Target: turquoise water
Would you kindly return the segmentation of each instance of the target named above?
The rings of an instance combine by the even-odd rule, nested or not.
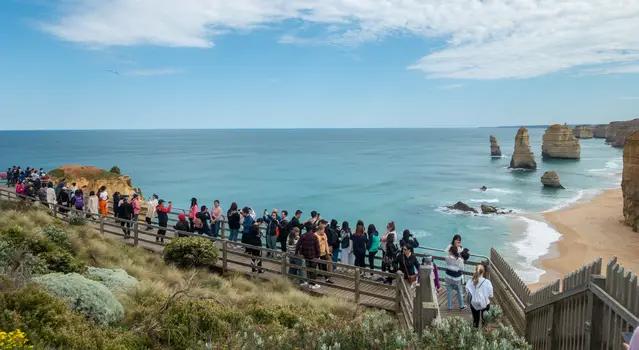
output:
[[[508,171],[516,128],[470,129],[286,130],[189,130],[0,132],[0,163],[6,168],[14,164],[51,169],[64,164],[84,164],[108,169],[117,164],[147,196],[154,193],[182,208],[188,207],[190,197],[195,197],[210,207],[214,199],[219,199],[225,209],[235,200],[240,206],[249,205],[259,212],[266,208],[280,207],[292,211],[299,208],[308,216],[311,210],[317,210],[326,218],[374,223],[381,231],[390,219],[396,222],[398,230],[409,229],[415,233],[423,246],[444,247],[456,231],[463,236],[464,246],[479,254],[487,254],[493,245],[532,283],[541,272],[530,265],[533,260],[547,252],[549,244],[560,236],[545,223],[518,216],[475,216],[448,211],[444,207],[460,200],[475,206],[485,203],[526,214],[558,209],[593,196],[600,190],[620,186],[621,150],[610,148],[601,139],[581,140],[581,161],[541,161],[541,140],[544,129],[530,129],[531,146],[540,168],[536,172]],[[567,190],[560,191],[544,190],[539,181],[545,170],[556,170]],[[489,135],[498,137],[504,157],[500,159],[490,159]],[[484,185],[490,188],[485,193],[477,189]]]

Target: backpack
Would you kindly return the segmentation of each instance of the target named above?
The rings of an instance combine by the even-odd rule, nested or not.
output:
[[[480,285],[476,287],[475,288],[474,298],[469,292],[470,302],[472,306],[475,310],[481,310],[485,309],[488,305],[489,301],[488,297],[485,296],[481,290],[481,286],[485,283],[486,279],[484,279]]]
[[[340,244],[341,249],[345,249],[349,248],[350,244],[350,236],[349,232],[343,231],[342,229],[341,234],[342,235],[341,242],[341,246]]]
[[[327,237],[329,246],[334,246],[338,244],[339,243],[339,239],[338,234],[335,229],[329,226],[328,228],[327,226]]]
[[[76,196],[75,199],[75,205],[76,209],[82,209],[84,206],[84,200],[83,196]]]

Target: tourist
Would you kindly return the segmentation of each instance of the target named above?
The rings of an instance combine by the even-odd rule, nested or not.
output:
[[[198,218],[201,222],[201,226],[198,230],[199,235],[205,235],[209,236],[211,235],[211,231],[209,223],[211,221],[211,217],[209,213],[208,208],[204,205],[202,205],[198,214],[196,214],[196,222]]]
[[[493,296],[493,287],[491,281],[485,278],[485,269],[483,265],[478,264],[471,280],[466,283],[466,289],[469,294],[469,303],[473,319],[474,328],[479,328],[480,318],[481,318],[483,324],[483,314],[490,309],[490,300]]]
[[[108,192],[106,190],[106,186],[101,186],[99,190],[98,191],[99,204],[100,208],[100,213],[104,216],[108,216],[107,205],[108,196]]]
[[[197,214],[199,209],[196,198],[192,198],[188,216],[189,221],[190,225],[190,232],[195,232],[194,222],[196,218],[196,214]]]
[[[59,212],[63,213],[67,213],[69,211],[70,203],[70,195],[68,191],[67,187],[62,187],[62,188],[58,197],[57,203],[62,207],[59,208]]]
[[[249,234],[250,230],[254,223],[255,222],[254,217],[254,213],[252,209],[248,207],[244,207],[241,212],[243,218],[242,225],[242,235]],[[244,241],[242,238],[242,242]]]
[[[340,232],[340,249],[341,263],[347,265],[352,265],[354,262],[354,256],[352,250],[351,243],[352,243],[351,239],[352,233],[348,222],[344,221],[342,224],[342,228]]]
[[[255,221],[252,221],[248,229],[247,233],[243,233],[242,239],[242,243],[252,246],[258,247],[262,246],[260,225],[263,221],[263,218],[259,218]],[[261,269],[262,265],[261,254],[261,250],[247,246],[245,249],[245,253],[252,256],[251,261],[252,272],[264,273],[264,270]],[[246,213],[245,218],[251,218],[250,213]]]
[[[147,231],[152,230],[152,222],[155,217],[156,217],[157,213],[156,206],[157,208],[158,202],[158,196],[155,194],[153,194],[152,197],[148,198],[147,203],[147,208],[145,218],[145,222],[147,223],[147,227],[146,229]]]
[[[90,191],[90,193],[87,208],[88,212],[93,215],[93,214],[97,215],[98,213],[98,206],[99,200],[97,196],[96,195],[95,191]]]
[[[375,265],[375,258],[377,253],[379,249],[380,241],[379,235],[376,228],[374,224],[370,224],[368,227],[368,260],[370,269],[374,271]],[[371,277],[373,274],[371,271]]]
[[[296,210],[295,216],[291,219],[291,228],[297,227],[300,231],[301,232],[304,227],[300,220],[303,214],[303,213],[300,209]]]
[[[452,245],[449,250],[448,255],[445,260],[447,265],[446,270],[446,275],[445,279],[446,283],[446,288],[448,303],[448,309],[452,310],[453,292],[456,291],[459,304],[460,310],[464,310],[466,307],[463,301],[463,296],[461,284],[462,284],[463,265],[463,259],[458,251],[458,247],[456,245]]]
[[[328,224],[326,220],[320,219],[318,222],[318,226],[315,234],[317,237],[319,244],[319,259],[326,261],[331,261],[330,249],[328,242],[328,238],[325,231]],[[319,263],[318,266],[321,271],[328,272],[332,272],[332,265],[325,263]],[[333,281],[330,280],[330,276],[326,274],[323,274],[326,283],[333,284]]]
[[[38,189],[37,194],[38,199],[42,204],[46,206],[47,204],[47,191],[46,187],[43,186]]]
[[[227,217],[229,228],[230,234],[228,239],[232,242],[236,242],[239,233],[240,225],[241,215],[238,210],[238,205],[234,201],[227,212]]]
[[[116,191],[113,195],[112,200],[113,198],[113,210],[114,216],[118,216],[119,211],[119,207],[121,200],[121,193]]]
[[[340,249],[340,234],[341,230],[336,219],[332,219],[330,225],[326,227],[326,231],[328,238],[328,242],[330,250],[331,255],[331,259],[334,263],[338,262]],[[337,270],[337,266],[333,264],[333,271]]]
[[[63,187],[65,187],[66,183],[65,185],[66,180],[63,177],[57,184],[55,188],[55,194],[57,199],[60,195],[60,191],[61,192]]]
[[[362,221],[358,221],[356,227],[355,232],[352,236],[352,250],[355,257],[355,266],[359,267],[366,268],[365,258],[367,253],[368,239],[365,231],[365,227]]]
[[[263,220],[267,223],[266,232],[266,248],[270,249],[275,250],[276,248],[277,237],[279,232],[279,221],[277,216],[277,212],[274,210],[270,216],[265,215]],[[267,259],[273,256],[272,252],[267,252]]]
[[[157,234],[163,237],[156,237],[156,243],[164,243],[164,237],[166,233],[165,227],[166,229],[168,222],[168,214],[172,208],[172,202],[167,203],[169,204],[168,208],[164,206],[165,201],[162,199],[160,199],[156,208],[158,219],[158,225],[162,228],[158,230]]]
[[[279,226],[278,228],[279,234],[276,241],[280,242],[281,248],[283,252],[287,251],[287,242],[289,234],[290,229],[288,217],[288,213],[287,209],[282,211],[281,219],[279,222]]]
[[[134,224],[138,223],[139,218],[139,214],[141,210],[141,206],[139,196],[136,192],[136,194],[133,194],[132,198],[131,203],[133,210],[133,215],[132,219]]]
[[[25,188],[24,193],[24,195],[30,199],[36,199],[37,195],[37,193],[34,187],[31,183],[28,183]]]
[[[470,259],[470,252],[469,250],[462,247],[462,239],[460,235],[459,234],[455,234],[451,242],[451,244],[449,244],[445,250],[445,253],[448,254],[453,246],[457,247],[457,251],[460,255],[462,259],[461,270],[462,271],[464,271],[464,262]],[[463,282],[463,274],[462,276],[462,284]]]
[[[7,172],[6,173],[7,179],[6,183],[7,187],[11,187],[9,186],[13,185],[13,172],[11,168],[8,168]]]
[[[316,263],[312,261],[320,257],[320,247],[319,242],[313,228],[310,224],[307,227],[307,231],[301,236],[296,246],[295,255],[301,254],[306,261],[307,274],[307,278],[310,280],[309,285],[309,289],[317,289],[321,287],[315,283],[316,273],[312,270],[316,269]]]
[[[383,253],[382,256],[382,261],[381,270],[384,272],[392,272],[392,263],[399,251],[396,243],[397,239],[396,240],[395,224],[393,220],[387,224],[387,231],[381,239],[380,242],[380,247]],[[384,283],[391,284],[393,279],[391,277],[385,278],[387,279],[380,278],[380,280],[384,280]]]
[[[294,227],[289,235],[287,245],[287,251],[289,254],[289,261],[291,265],[288,272],[291,275],[295,276],[299,276],[298,284],[303,285],[307,285],[308,283],[301,279],[303,276],[303,270],[295,268],[293,266],[302,266],[302,260],[296,257],[296,247],[300,237],[300,231],[298,227]]]
[[[72,196],[76,194],[75,193],[77,190],[76,182],[72,182],[72,186],[71,193]],[[34,174],[36,174],[35,171]]]
[[[21,198],[22,198],[21,196],[24,196],[26,188],[25,187],[22,180],[18,180],[15,187],[15,191],[19,196]]]
[[[186,235],[181,232],[192,232],[190,223],[186,221],[186,215],[182,213],[178,215],[178,222],[172,227],[179,232],[177,233],[178,237],[188,237],[187,233]]]
[[[311,218],[305,222],[314,225],[312,226],[317,226],[317,224],[321,218],[321,217],[317,211],[312,211],[311,214]]]
[[[400,271],[404,274],[404,279],[412,283],[416,282],[419,269],[418,261],[416,257],[413,252],[413,248],[410,243],[402,247],[402,253],[397,256],[393,261],[393,265],[394,271]]]
[[[57,201],[55,192],[52,181],[47,184],[46,194],[47,192],[47,198],[46,200],[49,205],[50,209],[52,210],[54,209],[54,205]]]
[[[43,177],[47,175],[43,168],[41,168],[40,167],[39,172],[40,177]]]
[[[439,279],[439,274],[437,265],[433,263],[433,259],[432,256],[425,256],[422,261],[422,265],[427,266],[431,266],[433,270],[433,278],[436,290],[437,291],[441,290],[441,285]]]
[[[127,195],[122,195],[118,203],[118,207],[117,217],[121,220],[120,224],[125,235],[125,239],[128,239],[130,237],[130,233],[131,221],[133,217],[133,207],[129,200]]]
[[[81,189],[77,189],[73,195],[72,200],[73,205],[75,206],[75,209],[80,211],[84,211],[84,194],[82,190]]]
[[[221,209],[220,204],[219,200],[215,200],[213,208],[211,209],[210,218],[211,219],[212,235],[214,237],[218,237],[222,221],[222,207]]]
[[[403,236],[401,240],[400,241],[400,247],[403,247],[410,243],[412,251],[414,254],[414,248],[420,247],[419,246],[419,244],[416,238],[412,235],[408,229],[403,230]]]

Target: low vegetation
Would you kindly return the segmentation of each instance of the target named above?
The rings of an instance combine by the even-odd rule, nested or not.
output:
[[[84,349],[440,349],[525,349],[530,348],[507,327],[498,324],[479,330],[474,329],[463,319],[447,319],[432,327],[421,336],[400,327],[394,316],[382,311],[364,311],[341,299],[311,296],[296,289],[285,279],[274,279],[270,281],[252,280],[236,275],[225,277],[209,272],[209,268],[217,259],[218,251],[207,239],[187,238],[177,239],[167,246],[164,256],[128,246],[103,236],[88,225],[69,225],[51,217],[39,206],[0,202],[0,289],[0,331],[23,333],[24,345],[39,348]]]

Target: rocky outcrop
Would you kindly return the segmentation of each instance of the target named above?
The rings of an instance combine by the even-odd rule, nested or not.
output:
[[[77,188],[81,189],[88,195],[90,191],[97,191],[102,186],[106,186],[109,194],[111,195],[116,192],[123,194],[132,195],[136,193],[142,197],[141,189],[132,187],[132,181],[130,177],[125,175],[119,175],[105,170],[90,166],[72,165],[65,165],[51,171],[49,173],[55,183],[65,178],[69,188],[71,188],[71,183],[75,182]]]
[[[471,207],[468,205],[460,201],[457,202],[457,203],[451,206],[446,207],[453,210],[459,210],[459,211],[476,213],[478,212],[475,208]]]
[[[593,137],[596,138],[606,138],[607,125],[597,125],[594,130],[593,133]]]
[[[548,171],[543,174],[541,178],[541,183],[542,183],[544,187],[565,189],[564,188],[561,184],[559,177],[557,173],[553,171]]]
[[[535,170],[537,167],[534,157],[534,153],[531,152],[530,145],[529,134],[527,128],[520,127],[516,135],[515,140],[514,152],[513,153],[510,164],[510,168],[519,169],[524,169]]]
[[[496,137],[491,135],[490,138],[490,143],[491,157],[501,157],[502,155],[502,153]]]
[[[575,126],[573,130],[573,133],[576,138],[583,139],[589,139],[593,138],[593,130],[591,126],[583,125],[579,126]]]
[[[481,207],[480,207],[483,214],[494,214],[498,213],[498,209],[494,206],[486,205],[481,205]]]
[[[622,179],[623,207],[624,223],[632,228],[636,232],[638,231],[639,221],[639,131],[632,134],[626,141],[623,153],[623,170]]]
[[[580,141],[574,136],[570,127],[566,125],[553,124],[549,127],[543,135],[542,152],[542,159],[558,158],[565,159],[580,159]]]
[[[608,126],[606,134],[606,143],[614,147],[623,148],[626,140],[628,138],[636,131],[639,131],[639,118],[633,120],[617,122],[611,122]]]

